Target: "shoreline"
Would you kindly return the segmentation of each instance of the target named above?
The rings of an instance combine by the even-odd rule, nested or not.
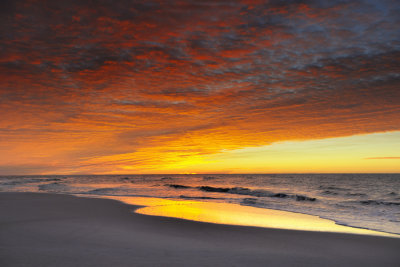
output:
[[[3,215],[0,219],[0,266],[263,266],[267,265],[276,266],[396,266],[400,260],[398,249],[400,245],[400,239],[377,236],[290,230],[216,224],[165,217],[142,215],[131,211],[140,207],[124,204],[116,200],[78,197],[69,195],[38,193],[22,193],[0,192],[0,211]]]
[[[389,188],[390,181],[399,181],[399,175],[385,177],[356,175],[351,174],[330,176],[287,175],[259,176],[233,176],[226,173],[218,176],[190,175],[186,178],[179,175],[166,176],[160,175],[147,176],[143,175],[118,176],[110,175],[98,176],[50,176],[36,177],[28,176],[20,178],[7,177],[1,180],[3,191],[72,194],[83,196],[95,195],[96,197],[111,196],[126,196],[181,200],[190,201],[235,203],[239,205],[260,208],[267,210],[277,210],[310,215],[333,221],[338,225],[375,231],[390,234],[400,235],[400,225],[396,217],[398,204],[398,183]],[[379,190],[370,191],[368,184],[379,178]],[[357,187],[352,186],[355,182],[359,183]],[[347,183],[337,182],[343,180]]]
[[[107,196],[89,195],[89,197],[117,200],[125,204],[136,206],[144,206],[134,210],[135,213],[154,216],[168,217],[192,221],[228,225],[233,225],[254,227],[321,232],[326,232],[380,236],[396,238],[400,238],[399,234],[384,232],[371,229],[340,224],[333,220],[310,214],[274,209],[270,209],[227,203],[209,202],[193,200],[164,199],[153,197],[136,197],[114,196]],[[88,197],[88,196],[76,194],[79,197]]]

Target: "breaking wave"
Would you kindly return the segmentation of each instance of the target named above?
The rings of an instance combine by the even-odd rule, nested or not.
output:
[[[366,205],[385,205],[389,206],[391,205],[400,206],[400,202],[381,201],[373,200],[366,200],[364,201],[360,201],[361,204]]]
[[[210,192],[224,193],[240,195],[252,196],[259,197],[285,198],[293,199],[297,201],[316,201],[316,198],[297,194],[275,193],[269,191],[263,190],[253,190],[248,188],[238,187],[221,187],[203,186],[193,187],[184,185],[176,184],[166,184],[166,186],[177,189],[186,189],[193,188],[201,191]]]

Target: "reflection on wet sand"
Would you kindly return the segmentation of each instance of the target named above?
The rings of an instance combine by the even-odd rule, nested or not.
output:
[[[234,225],[262,227],[271,228],[312,231],[337,232],[344,233],[385,236],[400,237],[399,235],[390,234],[364,229],[338,225],[333,221],[310,215],[276,210],[258,208],[234,204],[176,200],[152,198],[140,197],[106,197],[121,201],[128,204],[141,206],[145,206],[134,211],[137,213],[156,216],[171,217],[203,222]]]

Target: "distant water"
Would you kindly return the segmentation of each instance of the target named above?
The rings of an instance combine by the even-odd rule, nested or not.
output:
[[[235,203],[242,205],[296,212],[319,216],[323,218],[334,220],[339,224],[391,233],[400,234],[400,174],[257,174],[255,175],[96,175],[74,176],[0,176],[0,191],[17,192],[43,192],[105,196],[134,196],[197,200],[215,202]]]

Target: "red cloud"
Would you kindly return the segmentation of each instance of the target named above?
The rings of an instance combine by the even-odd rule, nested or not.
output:
[[[55,169],[65,170],[106,171],[124,164],[142,164],[144,168],[149,168],[158,162],[179,161],[179,153],[192,156],[216,153],[222,150],[264,145],[279,141],[332,137],[384,131],[400,130],[399,105],[399,53],[391,47],[396,29],[387,21],[383,29],[372,23],[386,19],[372,12],[370,22],[364,21],[361,15],[348,16],[350,11],[346,5],[334,3],[325,8],[317,4],[303,4],[257,1],[184,2],[162,1],[122,2],[118,4],[105,4],[93,8],[84,1],[74,3],[58,1],[45,5],[40,2],[19,1],[14,15],[4,18],[1,41],[4,52],[0,57],[0,148],[3,152],[0,160],[11,166],[17,166],[17,161],[24,160],[29,166],[42,166],[43,161],[49,161]],[[359,23],[365,31],[357,33],[350,23]],[[165,159],[160,160],[160,155],[166,151]]]

